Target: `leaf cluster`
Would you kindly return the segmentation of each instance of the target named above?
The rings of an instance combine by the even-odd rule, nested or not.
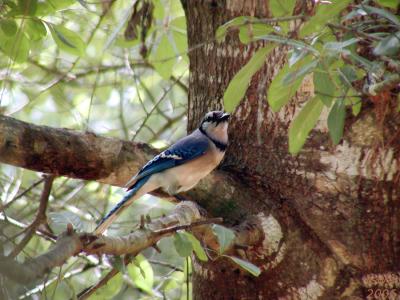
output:
[[[318,4],[315,14],[309,18],[304,15],[292,16],[294,6],[293,1],[269,1],[270,9],[274,16],[274,19],[260,19],[245,16],[236,18],[221,26],[216,33],[217,39],[221,41],[231,29],[239,29],[239,38],[243,44],[255,41],[268,41],[268,45],[258,50],[241,70],[232,79],[224,94],[224,103],[227,110],[233,111],[244,96],[253,77],[263,66],[271,51],[278,47],[289,49],[286,62],[267,88],[266,98],[272,110],[277,111],[287,104],[299,89],[304,79],[311,76],[314,88],[314,96],[306,102],[291,124],[289,130],[289,150],[293,155],[300,151],[311,131],[315,127],[324,109],[329,111],[327,123],[332,143],[337,144],[342,140],[346,114],[349,109],[355,117],[359,114],[366,95],[373,94],[372,85],[385,82],[400,72],[400,18],[395,13],[399,5],[397,0],[373,1],[365,1],[358,5],[349,0],[344,0]],[[300,28],[289,31],[288,23],[295,19],[305,20]]]

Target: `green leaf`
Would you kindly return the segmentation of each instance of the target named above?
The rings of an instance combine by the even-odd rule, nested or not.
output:
[[[233,19],[220,26],[217,28],[215,36],[216,36],[216,40],[219,42],[223,41],[228,31],[228,29],[241,25],[250,20],[258,20],[257,18],[251,17],[241,16]]]
[[[369,70],[373,68],[373,62],[372,62],[367,59],[356,54],[351,52],[349,55],[352,60],[357,63],[361,65],[365,70]]]
[[[315,94],[317,94],[323,103],[328,107],[330,107],[333,99],[335,95],[335,86],[331,77],[331,74],[329,73],[329,69],[325,68],[323,64],[319,63],[313,74],[313,79],[315,91]]]
[[[118,23],[116,26],[115,25],[111,34],[110,34],[105,44],[104,49],[105,50],[115,41],[118,35],[121,31],[124,26],[128,20],[128,18],[130,18],[132,14],[132,9],[126,9],[123,15],[119,18]]]
[[[169,40],[174,43],[175,50],[177,55],[181,55],[188,63],[188,58],[187,54],[188,46],[186,28],[186,19],[184,16],[180,17],[179,17],[172,20],[171,21],[169,25],[171,29],[171,33],[172,39]]]
[[[56,11],[64,9],[76,3],[78,1],[74,0],[47,0],[47,1]]]
[[[346,112],[345,107],[345,103],[344,99],[341,98],[336,101],[330,111],[327,122],[330,136],[334,144],[337,145],[340,141],[343,135],[343,132],[345,120],[345,114]]]
[[[127,270],[126,271],[126,266],[124,261],[124,257],[122,256],[114,256],[112,262],[112,266],[117,269],[120,273],[125,274]]]
[[[376,0],[377,3],[382,6],[388,7],[393,9],[397,9],[398,5],[399,7],[400,2],[397,0]]]
[[[153,295],[154,275],[153,269],[151,265],[146,258],[142,254],[138,254],[135,258],[134,264],[130,264],[128,267],[128,273],[135,285],[140,289],[146,292],[151,295]]]
[[[176,232],[174,236],[174,243],[176,250],[181,257],[186,257],[190,256],[193,250],[193,248],[192,244],[187,235],[186,235],[182,232]]]
[[[37,4],[37,8],[35,14],[37,16],[46,16],[54,14],[56,12],[54,8],[49,2],[45,1],[44,2],[40,2]]]
[[[314,34],[321,31],[321,30],[326,24],[328,22],[335,17],[338,16],[341,11],[348,6],[348,4],[352,2],[351,0],[335,0],[329,4],[325,4],[317,3],[317,10],[316,14],[309,19],[302,27],[299,34],[300,38],[303,38],[309,35]]]
[[[376,46],[373,51],[374,55],[381,56],[381,55],[388,56],[394,56],[398,54],[400,50],[400,31],[397,32],[393,34],[391,34],[380,41],[379,42]]]
[[[355,117],[356,116],[360,113],[362,107],[362,103],[361,98],[353,97],[349,97],[350,103],[352,109],[352,113]]]
[[[123,281],[122,274],[118,273],[104,285],[101,288],[97,289],[92,298],[94,298],[97,300],[108,300],[113,298],[120,290],[122,286]],[[50,298],[45,298],[48,299]]]
[[[254,39],[257,40],[264,40],[272,42],[275,42],[283,45],[287,45],[298,48],[310,51],[311,52],[318,56],[319,56],[319,52],[316,49],[309,45],[303,42],[296,40],[287,38],[283,36],[275,35],[270,35],[266,34],[268,35],[262,35]]]
[[[224,253],[234,240],[235,236],[234,232],[232,230],[225,227],[217,224],[213,224],[212,228],[214,233],[217,237],[219,245],[219,252],[220,254]]]
[[[247,63],[233,78],[230,82],[224,94],[224,106],[227,112],[231,112],[234,110],[244,96],[254,74],[264,65],[266,57],[271,51],[274,47],[274,45],[269,45],[266,47],[262,48],[257,51]]]
[[[190,233],[186,232],[184,232],[190,242],[191,242],[192,246],[192,247],[197,257],[202,261],[208,261],[208,258],[199,240],[194,236]]]
[[[41,20],[39,19],[32,18],[30,19],[26,19],[24,25],[24,29],[26,32],[30,40],[35,41],[39,40],[43,38],[47,35],[47,31],[45,26]]]
[[[30,48],[30,44],[27,38],[24,33],[17,34],[14,38],[7,38],[1,31],[0,38],[1,42],[0,43],[0,47],[2,51],[14,61],[18,63],[23,63],[27,61],[29,54]]]
[[[19,10],[23,15],[34,15],[36,12],[38,4],[37,2],[39,1],[35,0],[18,0],[18,4]]]
[[[186,29],[187,27],[186,22],[186,18],[185,16],[181,16],[174,19],[169,22],[169,26],[172,30],[177,31],[181,33],[186,34]]]
[[[53,25],[49,27],[54,40],[59,48],[71,54],[78,56],[83,56],[85,53],[85,44],[81,38],[78,34],[66,28],[61,25]]]
[[[267,92],[267,100],[273,111],[277,111],[288,102],[295,93],[299,87],[304,77],[298,77],[292,84],[288,85],[282,84],[283,79],[289,71],[302,69],[301,68],[305,65],[311,62],[311,56],[308,56],[296,62],[293,66],[289,67],[289,63],[286,63],[278,73],[273,79],[271,83]]]
[[[360,5],[359,7],[369,14],[375,14],[388,20],[394,24],[398,26],[400,26],[400,21],[397,17],[387,10],[386,9],[382,9],[366,5]]]
[[[354,44],[358,42],[360,40],[357,38],[353,38],[340,42],[329,42],[325,43],[324,48],[326,50],[335,52],[342,52],[345,48]]]
[[[157,72],[165,79],[169,79],[172,74],[174,65],[175,65],[177,59],[176,55],[175,50],[168,38],[167,34],[164,34],[161,39],[156,51],[151,55],[151,59],[154,66]]]
[[[221,42],[225,37],[229,29],[234,28],[239,28],[239,38],[242,43],[246,44],[254,40],[258,40],[260,36],[265,35],[273,31],[274,31],[274,27],[268,24],[259,23],[261,21],[257,18],[249,16],[241,16],[233,19],[222,25],[217,29],[216,34],[216,38],[218,42]]]
[[[0,28],[1,30],[6,36],[11,37],[16,35],[18,28],[17,23],[12,19],[0,19]]]
[[[246,261],[237,257],[231,256],[225,256],[224,254],[224,256],[229,258],[230,259],[242,268],[247,271],[254,276],[258,277],[261,273],[261,272],[260,268],[253,264],[248,261]]]
[[[295,5],[296,4],[296,0],[287,0],[283,1],[279,0],[271,0],[267,3],[269,3],[269,8],[272,13],[274,17],[291,16]]]
[[[266,24],[259,24],[255,23],[257,24],[252,24],[244,25],[240,26],[239,31],[239,37],[240,41],[244,44],[247,44],[254,40],[258,40],[260,36],[265,35],[272,32],[274,30],[273,26]]]
[[[308,101],[297,116],[292,122],[289,128],[289,152],[292,154],[296,154],[300,151],[304,144],[308,136],[310,131],[314,128],[319,118],[323,108],[323,104],[318,97],[314,97]]]
[[[340,71],[345,78],[345,80],[351,83],[352,82],[360,78],[359,77],[359,76],[354,68],[355,67],[349,66],[351,65],[347,65],[341,68],[340,67]]]
[[[282,82],[283,85],[290,85],[300,78],[300,79],[304,78],[304,76],[311,72],[317,65],[318,63],[317,59],[316,61],[312,61],[312,62],[290,72],[289,72],[283,77]]]

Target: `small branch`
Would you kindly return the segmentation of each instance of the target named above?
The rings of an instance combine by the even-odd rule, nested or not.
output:
[[[2,220],[16,227],[23,229],[27,229],[29,226],[10,217],[7,217],[0,215],[0,220]],[[56,241],[57,237],[51,233],[40,229],[37,229],[36,232],[37,235],[53,243]]]
[[[353,28],[337,24],[329,23],[326,24],[331,28],[336,29],[340,29],[340,30],[354,33],[354,34],[367,39],[369,40],[378,41],[381,39],[375,37]]]
[[[78,300],[83,300],[87,299],[97,290],[108,283],[108,281],[112,279],[113,277],[119,273],[119,271],[115,268],[114,267],[111,271],[96,284],[84,290],[77,295]],[[124,263],[125,265],[130,263],[132,259],[132,257],[131,256],[127,256],[126,258],[125,256]]]
[[[149,259],[148,261],[152,264],[158,265],[160,266],[169,268],[175,271],[184,272],[184,270],[176,266],[166,262],[158,261]]]
[[[139,128],[136,131],[134,135],[131,140],[134,141],[137,136],[140,132],[142,128],[146,125],[146,123],[152,114],[157,108],[160,104],[165,98],[175,85],[177,82],[177,81],[181,79],[184,74],[184,72],[180,77],[173,82],[168,88],[164,90],[164,92],[159,99],[153,106],[153,108],[147,113],[146,111],[146,116]]]
[[[174,226],[167,228],[162,229],[154,232],[154,233],[162,235],[173,233],[180,230],[188,230],[193,228],[199,226],[216,223],[222,223],[223,219],[221,218],[213,218],[209,219],[203,220],[195,222],[185,225],[180,225]]]
[[[45,178],[41,178],[35,182],[30,186],[22,192],[16,196],[8,202],[0,207],[0,211],[4,211],[5,210],[13,203],[17,200],[24,196],[25,195],[29,192],[34,188],[40,184],[45,180]]]
[[[69,230],[60,236],[54,247],[44,254],[25,262],[21,264],[10,258],[0,258],[0,272],[16,282],[26,285],[30,284],[35,281],[41,279],[54,267],[62,265],[70,257],[77,254],[82,248],[82,243],[78,235]]]
[[[40,198],[40,202],[37,215],[31,225],[28,226],[26,234],[22,240],[14,249],[7,258],[13,258],[17,256],[23,249],[28,243],[31,239],[40,225],[47,222],[46,213],[49,198],[53,182],[55,177],[52,175],[45,175],[44,179],[45,181],[43,190]]]
[[[173,126],[174,124],[183,119],[183,118],[186,114],[186,111],[183,111],[182,113],[173,118],[168,119],[167,123],[165,124],[159,129],[155,133],[149,142],[151,143],[155,141],[160,138],[161,134],[162,134],[167,130]]]
[[[304,20],[308,19],[308,17],[303,15],[296,15],[294,16],[281,17],[273,18],[266,18],[260,19],[256,21],[247,21],[249,22],[247,24],[251,23],[252,24],[262,23],[263,24],[274,24],[278,22],[286,22],[296,20]]]

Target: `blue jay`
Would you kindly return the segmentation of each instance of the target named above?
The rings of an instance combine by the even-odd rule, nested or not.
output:
[[[169,194],[175,196],[179,193],[186,191],[192,188],[203,178],[219,165],[224,156],[228,143],[228,122],[230,115],[221,111],[211,111],[206,114],[197,130],[183,138],[145,164],[143,168],[133,177],[126,183],[127,193],[123,198],[101,221],[95,230],[93,234],[102,234],[120,214],[126,208],[134,201],[145,194],[161,188]]]

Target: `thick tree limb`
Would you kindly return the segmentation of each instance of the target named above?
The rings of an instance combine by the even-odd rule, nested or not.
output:
[[[0,116],[0,162],[41,172],[83,179],[95,180],[114,185],[123,186],[130,176],[136,173],[143,164],[157,152],[146,145],[139,143],[132,143],[114,138],[100,137],[90,132],[80,133],[72,130],[51,128],[46,126],[38,126],[30,124],[5,116]]]
[[[122,186],[150,159],[159,152],[142,143],[124,141],[116,138],[104,137],[88,132],[78,132],[73,130],[34,125],[5,116],[0,116],[0,162],[40,172],[88,180],[93,180],[117,186]],[[265,207],[265,194],[261,194],[252,187],[247,186],[243,182],[224,172],[219,171],[211,174],[204,179],[195,188],[185,195],[189,201],[194,199],[212,215],[225,218],[235,222],[242,220],[244,215],[259,212],[261,207]],[[253,199],[252,204],[255,210],[248,210],[248,199]],[[239,209],[244,203],[247,208],[246,211]],[[167,196],[155,191],[156,195]]]

